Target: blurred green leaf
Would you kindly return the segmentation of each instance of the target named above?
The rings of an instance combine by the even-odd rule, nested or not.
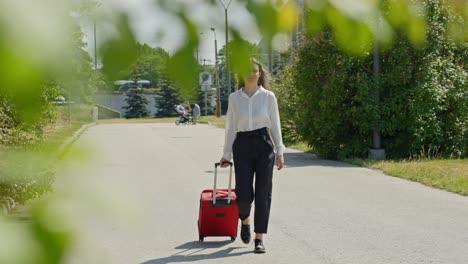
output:
[[[16,107],[19,120],[29,123],[35,121],[40,117],[40,112],[41,100],[40,100],[42,84],[45,80],[44,69],[37,64],[31,62],[29,58],[22,56],[17,53],[10,52],[7,50],[0,50],[0,54],[2,59],[2,63],[0,63],[0,82],[1,84],[0,93],[9,95],[12,102]]]
[[[401,27],[407,24],[408,20],[410,17],[410,12],[409,12],[407,0],[388,0],[386,3],[386,8],[388,11],[387,19],[392,26],[396,28]]]
[[[459,43],[468,43],[468,27],[463,23],[451,22],[453,23],[449,23],[448,28],[449,35],[450,35],[453,40]]]
[[[195,83],[197,76],[197,64],[196,60],[193,56],[193,48],[190,46],[186,46],[177,52],[169,59],[168,66],[169,74],[171,78],[174,82],[177,87],[181,88],[181,92],[183,97],[189,97],[193,96],[197,88]]]
[[[453,0],[450,5],[447,6],[448,10],[446,10],[454,16],[448,23],[448,31],[451,38],[456,42],[460,44],[468,43],[468,27],[466,26],[466,22],[468,19],[468,2],[461,0]]]
[[[168,69],[170,77],[181,90],[182,96],[189,100],[196,96],[198,90],[196,83],[198,76],[198,72],[197,70],[198,64],[194,55],[194,50],[197,48],[199,40],[199,34],[196,25],[187,18],[184,13],[178,13],[177,15],[185,25],[186,33],[185,45],[172,56],[170,58],[168,62]]]
[[[14,222],[0,215],[0,263],[11,264],[21,264],[38,263],[37,260],[40,254],[40,249],[37,241],[32,240],[30,230],[24,223],[20,223]]]
[[[40,244],[42,256],[38,259],[36,263],[51,264],[58,264],[63,262],[63,259],[73,240],[73,234],[71,226],[73,221],[65,216],[70,214],[66,212],[71,208],[66,209],[67,205],[65,201],[60,201],[57,199],[47,199],[49,200],[44,200],[34,205],[32,212],[34,220],[31,227],[34,236]]]
[[[386,18],[389,23],[396,31],[401,30],[405,31],[408,37],[414,46],[419,47],[423,45],[426,41],[427,22],[426,11],[423,2],[412,1],[406,0],[389,0],[384,2],[383,8],[382,8]]]
[[[326,25],[326,21],[325,17],[322,12],[317,11],[312,9],[309,9],[306,14],[306,28],[307,32],[311,34],[315,34],[321,32],[325,26]]]
[[[119,35],[107,42],[101,47],[100,52],[103,56],[103,72],[109,80],[113,81],[119,79],[121,72],[131,65],[136,60],[137,54],[137,46],[133,31],[131,30],[127,16],[121,13],[117,24],[117,28]]]
[[[373,40],[373,36],[369,27],[365,22],[356,20],[348,17],[343,14],[343,13],[332,6],[328,6],[326,9],[326,14],[329,22],[334,32],[335,39],[340,47],[344,50],[349,53],[357,56],[361,56],[365,55],[365,52],[370,50],[372,46]]]
[[[231,53],[234,55],[229,59],[230,66],[233,72],[241,76],[244,76],[249,74],[251,70],[251,46],[249,42],[241,38],[239,33],[233,30],[233,39],[230,45]]]
[[[279,8],[277,15],[278,15],[277,22],[278,23],[277,28],[279,32],[288,32],[294,29],[297,25],[299,17],[299,11],[297,6],[295,2],[293,1],[288,1],[287,3],[280,7]]]
[[[278,25],[279,23],[276,9],[275,8],[270,0],[261,2],[251,0],[247,2],[246,8],[255,18],[260,31],[269,43],[278,30]]]
[[[412,17],[409,24],[406,29],[407,29],[407,33],[410,40],[414,46],[419,47],[420,47],[425,43],[426,39],[427,23],[425,18],[423,17]]]

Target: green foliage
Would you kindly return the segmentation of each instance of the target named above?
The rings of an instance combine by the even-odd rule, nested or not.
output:
[[[382,114],[382,127],[387,139],[385,143],[391,156],[401,157],[418,154],[423,149],[427,149],[431,146],[436,146],[443,155],[466,156],[468,111],[468,96],[465,83],[467,77],[466,64],[455,54],[466,54],[468,45],[457,46],[448,38],[447,23],[454,18],[440,1],[427,0],[427,7],[430,13],[428,20],[428,43],[423,49],[417,50],[410,49],[406,39],[402,36],[394,49],[383,58],[384,79],[387,88],[384,92]],[[392,70],[391,65],[395,65]]]
[[[138,118],[145,117],[149,116],[149,111],[147,108],[148,101],[144,95],[142,89],[138,87],[132,87],[127,94],[127,98],[124,100],[127,102],[127,106],[123,107],[127,110],[125,114],[125,118]]]
[[[183,23],[187,32],[187,37],[185,41],[185,45],[172,56],[170,58],[168,62],[168,70],[171,81],[176,87],[180,89],[181,96],[190,101],[197,96],[195,83],[197,83],[198,77],[198,63],[193,55],[193,51],[194,51],[199,42],[199,34],[196,25],[186,17],[185,13],[179,13],[177,14]]]
[[[73,40],[73,55],[71,62],[70,69],[72,77],[63,79],[55,76],[57,82],[59,86],[63,87],[62,95],[69,101],[72,101],[89,104],[93,102],[92,98],[97,88],[101,84],[103,77],[102,75],[96,73],[93,67],[93,63],[91,57],[84,49],[86,45],[82,40],[84,35],[81,29],[78,25],[74,25],[73,30],[74,39]]]
[[[162,78],[167,78],[167,62],[169,58],[169,54],[164,49],[160,48],[153,48],[145,44],[137,43],[137,57],[135,62],[131,65],[121,74],[123,79],[134,79],[135,76],[139,79],[149,80],[151,84],[151,87],[160,87],[162,82],[168,81]]]
[[[178,91],[169,83],[164,81],[161,84],[160,92],[158,93],[159,97],[154,97],[157,111],[155,115],[157,117],[166,117],[177,116],[177,112],[175,110],[174,106],[179,104],[180,102]]]
[[[370,99],[370,91],[372,84],[368,67],[362,65],[371,65],[369,60],[350,57],[338,49],[330,33],[325,33],[312,37],[306,37],[304,45],[299,51],[296,57],[293,73],[286,71],[285,73],[292,77],[292,85],[288,84],[290,88],[297,87],[298,95],[293,97],[289,96],[292,105],[286,108],[293,118],[294,122],[287,127],[296,127],[299,134],[323,157],[332,158],[351,156],[362,156],[366,154],[370,139],[369,135],[370,127],[376,110]]]
[[[373,72],[373,55],[368,53],[358,58],[351,57],[338,48],[334,35],[328,32],[312,36],[306,36],[304,43],[296,55],[293,65],[283,73],[279,88],[288,101],[280,101],[280,106],[291,118],[300,135],[322,156],[331,158],[366,157],[368,148],[372,147],[371,132],[375,125],[381,130],[384,146],[388,157],[408,157],[430,147],[437,147],[441,154],[460,156],[466,155],[468,110],[468,96],[465,83],[467,77],[465,57],[455,55],[467,53],[467,45],[455,45],[449,38],[446,30],[447,22],[452,19],[446,7],[435,0],[425,1],[429,15],[426,47],[418,49],[413,47],[408,37],[398,33],[394,46],[381,54],[381,70],[378,87],[374,81]],[[287,95],[282,91],[295,88],[297,97]],[[375,94],[380,94],[380,103],[374,100]],[[297,115],[292,112],[291,108],[301,109]],[[285,121],[283,117],[283,126],[290,127]]]
[[[321,1],[310,1],[308,7],[308,12],[306,16],[307,32],[311,34],[319,33],[330,28],[334,33],[333,38],[339,48],[350,55],[357,56],[365,56],[365,54],[372,51],[372,47],[371,43],[375,40],[382,46],[390,47],[395,37],[395,31],[399,30],[404,31],[411,41],[413,45],[422,45],[425,40],[426,23],[425,22],[425,9],[422,1],[400,0],[362,1],[362,5],[358,5],[345,1],[338,1],[325,0]]]
[[[298,132],[298,127],[296,123],[300,118],[301,108],[299,104],[300,93],[296,89],[294,74],[295,69],[293,64],[289,64],[282,72],[278,78],[278,81],[272,84],[272,90],[275,94],[277,98],[279,107],[280,116],[283,139],[286,144],[302,140],[301,136]]]
[[[49,166],[47,153],[40,158],[34,156],[40,153],[29,153],[24,151],[14,150],[5,150],[0,153],[0,157],[2,157],[2,162],[0,162],[0,168],[2,169],[0,173],[0,197],[4,197],[8,196],[14,199],[16,203],[24,204],[26,201],[37,198],[46,193],[50,192],[52,189],[52,184],[54,177],[54,172]]]
[[[24,124],[10,128],[3,126],[2,130],[8,133],[3,135],[4,142],[0,145],[0,197],[8,196],[13,198],[16,203],[23,204],[30,200],[33,200],[52,190],[52,184],[54,179],[55,167],[54,162],[56,158],[55,152],[63,142],[71,136],[81,125],[91,122],[91,106],[74,104],[74,105],[51,106],[51,117],[41,124],[37,124],[31,128],[31,124]],[[57,122],[62,128],[44,133],[44,127],[53,128]],[[5,106],[0,109],[7,109]]]
[[[121,79],[122,75],[122,72],[135,62],[137,55],[137,43],[135,39],[133,31],[131,29],[126,15],[121,14],[119,17],[119,21],[117,25],[118,35],[104,45],[100,51],[103,57],[102,61],[103,63],[103,67],[102,71],[110,81]]]
[[[42,140],[43,128],[47,125],[53,123],[56,117],[57,113],[56,107],[52,105],[52,102],[55,97],[60,94],[61,90],[56,83],[50,82],[43,86],[41,95],[37,99],[41,104],[38,113],[40,117],[34,121],[26,122],[25,120],[21,119],[17,104],[13,102],[9,94],[0,94],[0,145],[7,146],[26,145],[36,143]]]

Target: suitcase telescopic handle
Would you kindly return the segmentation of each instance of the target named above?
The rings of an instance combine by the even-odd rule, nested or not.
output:
[[[225,163],[229,164],[230,168],[229,173],[228,194],[228,204],[230,204],[232,199],[231,192],[232,173],[232,171],[233,163],[231,162],[226,161]],[[213,204],[216,204],[216,194],[217,176],[217,167],[221,165],[218,161],[217,163],[215,163],[214,183],[213,192]]]

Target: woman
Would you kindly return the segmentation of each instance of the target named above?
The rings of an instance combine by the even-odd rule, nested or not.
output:
[[[284,147],[282,139],[277,101],[273,92],[269,91],[266,73],[260,63],[253,61],[251,74],[240,79],[238,91],[230,95],[226,120],[226,136],[223,156],[220,162],[223,167],[227,167],[226,161],[230,161],[232,154],[234,158],[237,201],[241,223],[241,240],[248,245],[251,239],[250,230],[250,214],[252,202],[255,201],[254,225],[255,239],[254,253],[266,253],[263,241],[263,235],[267,233],[269,218],[272,193],[272,180],[275,157],[274,149],[276,152],[277,170],[282,170],[284,162],[283,155]],[[253,185],[255,176],[255,187]]]

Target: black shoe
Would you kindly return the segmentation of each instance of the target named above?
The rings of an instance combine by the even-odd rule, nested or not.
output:
[[[241,241],[242,239],[243,243],[248,244],[250,242],[251,238],[250,229],[250,225],[248,224],[241,224],[241,232],[240,237],[241,235]]]
[[[256,239],[254,240],[255,244],[254,253],[266,253],[266,250],[263,244],[263,241],[260,239]]]

